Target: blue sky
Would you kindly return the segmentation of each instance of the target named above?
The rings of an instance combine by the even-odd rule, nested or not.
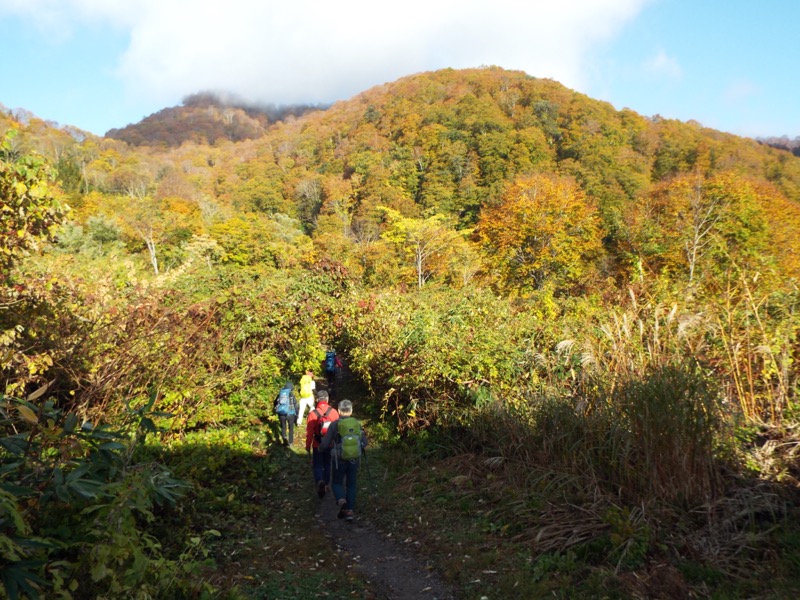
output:
[[[103,135],[110,128],[123,127],[165,107],[178,105],[186,95],[200,91],[228,92],[248,101],[273,104],[324,103],[347,99],[373,86],[422,71],[495,65],[557,80],[572,89],[644,115],[697,121],[708,127],[746,136],[800,136],[800,81],[795,40],[800,22],[800,0],[560,0],[409,0],[385,5],[373,0],[225,0],[0,0],[0,103],[8,109],[24,108],[45,119]]]

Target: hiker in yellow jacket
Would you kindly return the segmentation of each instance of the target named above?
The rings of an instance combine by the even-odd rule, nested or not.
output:
[[[314,409],[315,405],[314,391],[316,386],[312,370],[307,370],[300,380],[299,401],[299,408],[297,420],[297,424],[298,426],[302,425],[304,414],[307,407],[309,412]]]

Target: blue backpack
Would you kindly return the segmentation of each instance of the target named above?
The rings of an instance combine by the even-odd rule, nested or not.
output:
[[[284,388],[280,391],[276,407],[276,413],[279,415],[295,415],[296,413],[292,400],[291,395],[292,394],[291,390],[287,388]]]
[[[326,371],[331,372],[335,371],[335,351],[329,351],[326,353],[325,366]]]

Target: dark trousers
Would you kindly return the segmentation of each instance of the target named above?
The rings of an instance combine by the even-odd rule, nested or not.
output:
[[[356,504],[357,486],[357,475],[359,467],[359,460],[346,460],[340,459],[334,461],[332,473],[332,489],[337,502],[341,499],[346,500],[345,508],[354,510]]]
[[[332,371],[326,371],[327,387],[329,395],[332,399],[336,397],[336,370]]]
[[[296,415],[279,415],[278,414],[281,428],[281,433],[284,443],[288,440],[288,444],[293,444],[294,428],[295,427]],[[288,425],[288,439],[287,436],[287,423]]]
[[[331,450],[321,451],[315,448],[312,448],[312,467],[315,484],[322,481],[327,485],[330,485],[331,470]]]

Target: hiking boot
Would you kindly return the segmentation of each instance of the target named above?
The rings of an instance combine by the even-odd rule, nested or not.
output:
[[[339,510],[337,516],[340,519],[345,517],[347,512],[346,505],[346,500],[342,499],[338,501]]]
[[[348,509],[344,511],[344,516],[345,520],[349,522],[354,520],[354,513],[353,511]]]
[[[319,481],[317,485],[317,490],[318,496],[321,500],[325,495],[327,486],[326,485],[323,481]]]

